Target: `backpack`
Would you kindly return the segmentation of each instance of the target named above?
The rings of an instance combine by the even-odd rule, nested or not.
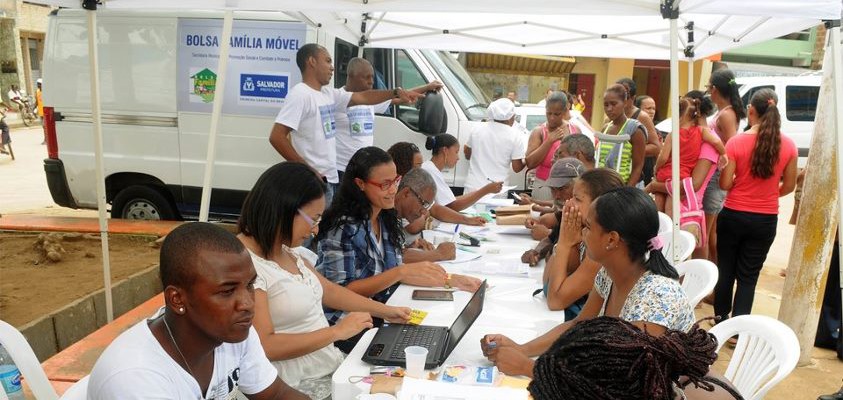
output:
[[[697,194],[693,187],[693,179],[689,177],[682,180],[682,189],[685,194],[684,201],[680,201],[680,229],[688,232],[694,235],[697,250],[707,243],[707,236],[704,212],[701,207]],[[672,181],[668,179],[665,183],[668,192],[672,194]]]

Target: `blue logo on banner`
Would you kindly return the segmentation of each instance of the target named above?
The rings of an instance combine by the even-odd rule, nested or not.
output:
[[[287,97],[288,91],[289,77],[284,75],[243,74],[240,74],[240,96],[263,97],[281,99]]]

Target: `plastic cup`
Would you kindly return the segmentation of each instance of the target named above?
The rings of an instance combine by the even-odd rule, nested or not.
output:
[[[451,242],[452,237],[444,235],[438,234],[433,237],[433,246],[437,246],[443,243],[450,242]]]
[[[541,214],[539,211],[531,210],[530,213],[531,218],[534,219],[539,219],[541,215]]]
[[[406,366],[405,364],[406,376],[414,378],[422,378],[424,373],[426,360],[428,353],[428,349],[420,346],[409,346],[404,349]]]

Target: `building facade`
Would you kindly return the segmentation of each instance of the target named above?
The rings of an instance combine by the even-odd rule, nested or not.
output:
[[[41,68],[44,50],[44,42],[48,21],[48,16],[51,11],[50,7],[27,3],[21,0],[0,0],[0,92],[2,101],[8,104],[7,92],[11,85],[16,85],[29,94],[34,96],[35,88],[35,81],[41,77],[42,72]]]

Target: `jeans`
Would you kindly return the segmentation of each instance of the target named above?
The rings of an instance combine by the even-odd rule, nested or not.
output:
[[[841,338],[841,329],[843,329],[843,321],[841,321],[841,288],[839,264],[839,252],[837,243],[835,243],[830,263],[829,271],[820,311],[820,315],[817,332],[815,339],[815,346],[820,347],[837,350],[839,358],[843,359],[843,338]]]
[[[325,194],[326,208],[330,207],[334,196],[337,191],[338,191],[339,187],[339,183],[326,183],[326,192]]]
[[[769,250],[775,238],[778,219],[777,215],[763,214],[739,211],[724,208],[720,213],[717,222],[717,243],[719,276],[714,291],[715,296],[714,305],[715,314],[724,320],[732,316],[750,314],[754,298],[756,284]],[[733,287],[736,281],[737,287],[733,295]]]

